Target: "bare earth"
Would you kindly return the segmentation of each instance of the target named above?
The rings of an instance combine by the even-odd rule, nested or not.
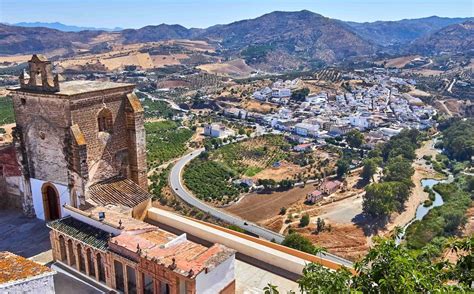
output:
[[[261,222],[273,217],[277,216],[282,206],[283,207],[289,207],[296,202],[304,200],[307,194],[315,189],[315,185],[307,185],[304,187],[300,187],[281,192],[274,192],[270,194],[265,194],[251,193],[244,197],[240,202],[229,207],[225,208],[226,211],[253,222]]]

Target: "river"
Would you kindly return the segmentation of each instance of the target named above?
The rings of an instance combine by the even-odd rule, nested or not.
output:
[[[427,207],[421,202],[418,207],[414,218],[402,228],[401,234],[397,237],[396,242],[398,244],[403,240],[407,229],[411,224],[418,220],[422,220],[432,208],[438,207],[444,204],[442,197],[439,193],[433,190],[435,197],[435,199],[431,205]],[[440,183],[451,183],[454,179],[453,174],[449,174],[448,178],[441,180],[434,179],[430,178],[421,180],[421,185],[424,187],[428,187],[432,189],[435,184]]]

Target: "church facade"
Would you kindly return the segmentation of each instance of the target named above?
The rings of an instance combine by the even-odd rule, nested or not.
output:
[[[64,204],[81,209],[99,205],[103,206],[112,205],[133,217],[142,218],[150,202],[150,196],[147,192],[146,153],[143,109],[133,90],[135,85],[107,82],[83,81],[59,82],[58,76],[53,74],[51,62],[41,55],[34,55],[29,62],[29,73],[20,75],[20,87],[11,90],[16,121],[14,140],[18,161],[21,165],[24,183],[24,190],[22,204],[25,214],[45,220],[55,220],[65,215]]]

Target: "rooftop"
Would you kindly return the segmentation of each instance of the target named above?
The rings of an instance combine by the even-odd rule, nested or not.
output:
[[[117,88],[130,87],[134,87],[134,84],[118,83],[113,82],[95,81],[69,81],[60,83],[60,91],[56,93],[56,94],[69,96],[89,92],[98,91]]]
[[[61,232],[77,240],[79,240],[91,246],[100,250],[105,251],[108,247],[109,233],[93,226],[77,220],[69,216],[64,218],[52,221],[47,226],[53,229]]]
[[[47,267],[39,264],[35,262],[14,254],[7,251],[2,251],[0,254],[0,284],[16,281],[24,279],[31,278],[47,273],[54,273],[54,271]]]
[[[129,179],[117,177],[102,181],[91,186],[89,191],[91,200],[95,202],[101,206],[105,206],[111,204],[117,204],[132,208],[152,197],[149,193],[139,187],[136,183]]]
[[[59,85],[60,92],[48,93],[49,94],[68,96],[71,96],[85,93],[105,90],[112,89],[124,88],[129,87],[134,87],[134,84],[120,83],[105,81],[87,81],[78,80],[74,81],[60,82]],[[22,89],[19,87],[15,88],[10,89],[12,90],[17,91],[30,91],[28,90]]]

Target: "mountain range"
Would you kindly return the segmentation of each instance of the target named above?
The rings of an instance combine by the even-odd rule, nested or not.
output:
[[[14,26],[27,27],[42,27],[54,29],[66,32],[77,32],[87,30],[91,30],[112,31],[119,31],[124,29],[119,27],[111,28],[107,28],[85,27],[71,25],[67,25],[59,22],[20,22],[18,23],[13,24]]]
[[[277,11],[263,15],[254,19],[243,20],[223,25],[217,25],[204,29],[189,29],[179,25],[169,25],[165,24],[145,26],[139,29],[126,29],[114,32],[99,30],[83,30],[77,31],[69,26],[55,24],[55,28],[15,26],[0,24],[0,54],[27,54],[60,50],[69,52],[94,46],[106,48],[107,43],[111,41],[126,44],[178,39],[205,40],[216,45],[222,54],[232,57],[237,56],[245,58],[247,62],[256,64],[268,62],[271,58],[288,61],[295,60],[296,64],[318,62],[329,64],[360,56],[369,56],[382,52],[389,52],[395,55],[411,53],[424,54],[438,54],[447,50],[459,52],[472,50],[474,30],[473,25],[474,18],[444,18],[435,16],[417,19],[394,21],[380,21],[369,23],[346,22],[326,17],[306,10],[294,12],[285,12]]]

